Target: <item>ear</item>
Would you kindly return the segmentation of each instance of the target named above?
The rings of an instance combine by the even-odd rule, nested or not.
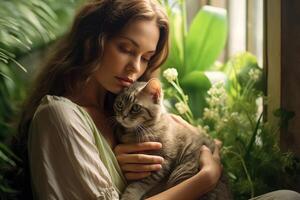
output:
[[[160,79],[154,78],[153,78],[149,80],[146,85],[143,89],[143,93],[144,92],[152,97],[153,102],[157,104],[158,103],[160,102],[161,94],[162,96],[161,84],[159,80]]]

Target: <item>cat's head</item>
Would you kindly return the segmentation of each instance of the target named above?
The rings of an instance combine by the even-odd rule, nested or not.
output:
[[[133,83],[130,87],[126,88],[116,97],[113,108],[116,116],[116,120],[123,126],[127,128],[135,128],[140,125],[157,119],[157,118],[161,113],[163,109],[162,102],[162,97],[163,99],[161,85],[159,80],[154,78],[146,82],[137,82]]]

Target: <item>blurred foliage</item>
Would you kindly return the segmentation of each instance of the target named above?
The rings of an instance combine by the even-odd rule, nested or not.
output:
[[[258,101],[266,98],[261,89],[263,78],[261,68],[258,67],[256,59],[252,54],[247,52],[237,54],[230,59],[222,68],[226,73],[227,79],[219,82],[213,83],[211,88],[207,92],[205,101],[207,105],[203,110],[203,114],[201,118],[196,118],[190,114],[191,110],[188,105],[189,96],[185,96],[185,91],[181,88],[174,69],[168,69],[164,71],[163,75],[170,83],[164,87],[171,87],[174,91],[172,98],[175,98],[177,102],[175,106],[171,106],[175,112],[213,137],[219,139],[223,142],[222,155],[222,159],[225,171],[229,178],[229,182],[235,199],[244,200],[272,191],[280,189],[295,189],[295,185],[300,185],[300,160],[295,157],[291,152],[281,152],[279,145],[279,132],[280,128],[287,128],[288,122],[294,115],[295,113],[279,109],[274,112],[275,116],[280,117],[280,125],[273,125],[263,121],[262,105]]]
[[[243,200],[278,189],[295,189],[295,185],[300,185],[300,161],[290,152],[281,152],[279,145],[279,128],[287,128],[289,120],[294,116],[293,112],[279,109],[273,113],[280,118],[280,124],[270,124],[263,119],[263,107],[268,98],[264,95],[266,80],[261,67],[259,67],[255,56],[248,52],[238,53],[232,57],[224,64],[215,62],[224,47],[227,38],[227,18],[226,13],[223,9],[206,6],[202,7],[193,20],[189,29],[186,28],[185,0],[171,1],[165,0],[163,2],[167,8],[170,19],[171,45],[170,54],[161,74],[167,79],[162,79],[167,108],[172,112],[180,115],[189,122],[199,127],[214,137],[223,141],[222,157],[225,170],[229,178],[232,191],[235,199]]]
[[[20,65],[19,60],[33,52],[43,48],[61,36],[69,26],[75,11],[78,6],[83,3],[83,0],[64,0],[60,1],[50,0],[2,0],[0,3],[0,89],[0,164],[0,199],[13,199],[18,192],[10,187],[11,183],[5,171],[18,167],[16,163],[22,161],[15,156],[8,147],[7,142],[15,131],[13,123],[16,119],[17,108],[23,100],[26,95],[26,91],[25,87],[27,83],[22,78],[27,71],[27,66]]]
[[[235,54],[226,64],[223,69],[227,71],[227,83],[219,84],[215,84],[208,92],[207,100],[208,106],[204,110],[201,126],[206,126],[206,128],[211,135],[222,140],[224,145],[222,158],[223,158],[224,167],[230,178],[231,187],[235,197],[242,200],[272,191],[285,188],[295,189],[295,185],[300,184],[300,161],[290,152],[281,152],[279,144],[279,129],[285,124],[271,124],[263,120],[262,101],[267,102],[268,97],[265,97],[263,91],[264,79],[262,71],[258,65],[255,56],[247,52]],[[291,119],[292,115],[285,112],[281,112],[277,115],[283,122]]]

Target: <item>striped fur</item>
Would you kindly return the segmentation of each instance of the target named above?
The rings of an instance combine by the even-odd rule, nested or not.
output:
[[[121,143],[130,143],[152,141],[162,142],[163,147],[161,150],[149,152],[149,154],[162,156],[165,160],[162,166],[162,169],[141,180],[132,182],[128,186],[124,192],[121,199],[126,200],[139,200],[171,187],[195,175],[199,170],[199,150],[202,145],[207,145],[213,152],[214,148],[214,143],[212,139],[197,128],[192,126],[182,119],[166,112],[163,106],[162,101],[163,101],[161,87],[159,91],[151,88],[152,81],[159,81],[156,79],[151,79],[148,83],[144,82],[137,82],[119,94],[115,100],[114,107],[116,119],[121,126],[117,129],[116,133],[117,137]],[[203,199],[212,200],[224,200],[231,199],[227,185],[219,181],[218,188],[204,196]],[[137,104],[140,106],[132,106]]]

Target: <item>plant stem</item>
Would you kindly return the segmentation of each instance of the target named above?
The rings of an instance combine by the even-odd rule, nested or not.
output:
[[[243,167],[243,169],[246,175],[247,179],[250,184],[251,188],[251,198],[255,197],[254,196],[254,189],[252,180],[250,175],[247,169],[247,167],[243,158],[241,155],[233,151],[229,150],[227,150],[227,152],[232,154],[236,156],[240,161]]]
[[[249,143],[247,147],[246,153],[245,154],[244,159],[247,159],[249,155],[253,145],[255,141],[256,135],[257,137],[258,130],[260,123],[261,120],[263,115],[263,111],[260,115],[259,119],[257,121],[256,126],[254,130]]]
[[[188,113],[192,119],[194,119],[193,115],[190,109],[188,102],[186,98],[186,96],[179,83],[178,79],[176,79],[175,83],[173,82],[172,84],[174,88],[175,86],[175,88],[181,96],[183,102],[187,105],[188,109]]]

